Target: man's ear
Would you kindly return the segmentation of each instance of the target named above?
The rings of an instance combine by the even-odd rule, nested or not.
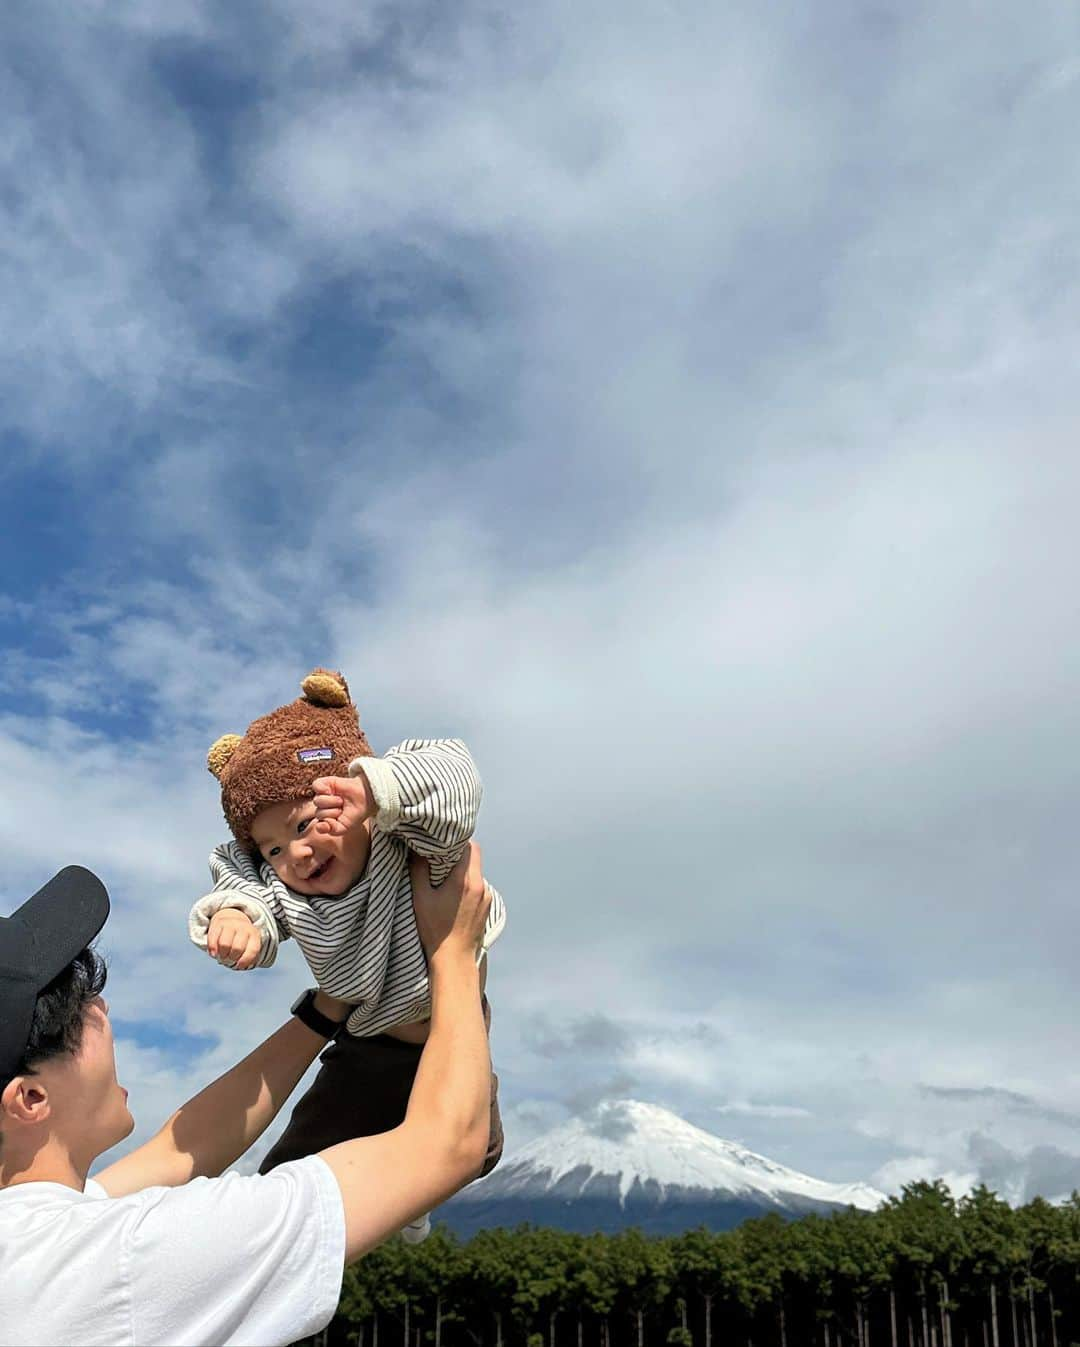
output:
[[[50,1102],[47,1088],[40,1076],[30,1075],[15,1076],[5,1087],[0,1097],[0,1112],[5,1118],[18,1123],[33,1124],[45,1121],[50,1115]]]

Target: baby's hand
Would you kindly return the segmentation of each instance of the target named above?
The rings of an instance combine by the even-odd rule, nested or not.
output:
[[[376,814],[377,808],[370,786],[362,773],[356,777],[329,777],[317,779],[313,784],[316,812],[314,825],[315,831],[331,835],[339,835],[359,825]]]
[[[207,953],[221,964],[240,970],[253,968],[261,950],[261,936],[252,921],[242,912],[235,908],[226,908],[219,910],[211,919],[207,936]]]

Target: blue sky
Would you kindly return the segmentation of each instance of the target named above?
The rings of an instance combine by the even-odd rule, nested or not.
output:
[[[271,972],[226,975],[185,944],[184,917],[222,827],[204,749],[287,698],[314,664],[343,668],[376,747],[413,734],[462,734],[488,782],[481,837],[512,920],[491,971],[509,1134],[521,1139],[602,1097],[635,1093],[826,1179],[990,1176],[1014,1196],[1080,1172],[1080,1090],[1074,1008],[1079,613],[1073,592],[1080,462],[1076,456],[1080,43],[1076,10],[1052,4],[770,6],[679,3],[352,6],[173,2],[15,6],[8,15],[1,84],[4,355],[1,361],[0,762],[12,787],[0,831],[9,860],[0,900],[10,906],[68,860],[97,868],[115,896],[108,936],[123,1069],[144,1129],[276,1022],[307,975],[295,952]]]

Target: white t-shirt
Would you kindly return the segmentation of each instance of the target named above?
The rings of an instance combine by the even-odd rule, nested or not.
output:
[[[225,1175],[216,1179],[198,1179],[177,1188],[155,1187],[114,1199],[91,1179],[82,1193],[56,1183],[32,1182],[0,1190],[0,1347],[92,1347],[148,1347],[152,1344],[230,1344],[253,1347],[288,1344],[316,1332],[327,1323],[337,1306],[342,1282],[345,1244],[344,1212],[338,1184],[324,1162],[315,1156],[281,1165],[266,1176]]]

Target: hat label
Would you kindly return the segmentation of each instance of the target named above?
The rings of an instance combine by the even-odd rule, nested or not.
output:
[[[300,762],[305,764],[315,762],[331,760],[334,756],[333,748],[327,747],[322,747],[320,748],[302,749],[297,751],[297,757]]]

